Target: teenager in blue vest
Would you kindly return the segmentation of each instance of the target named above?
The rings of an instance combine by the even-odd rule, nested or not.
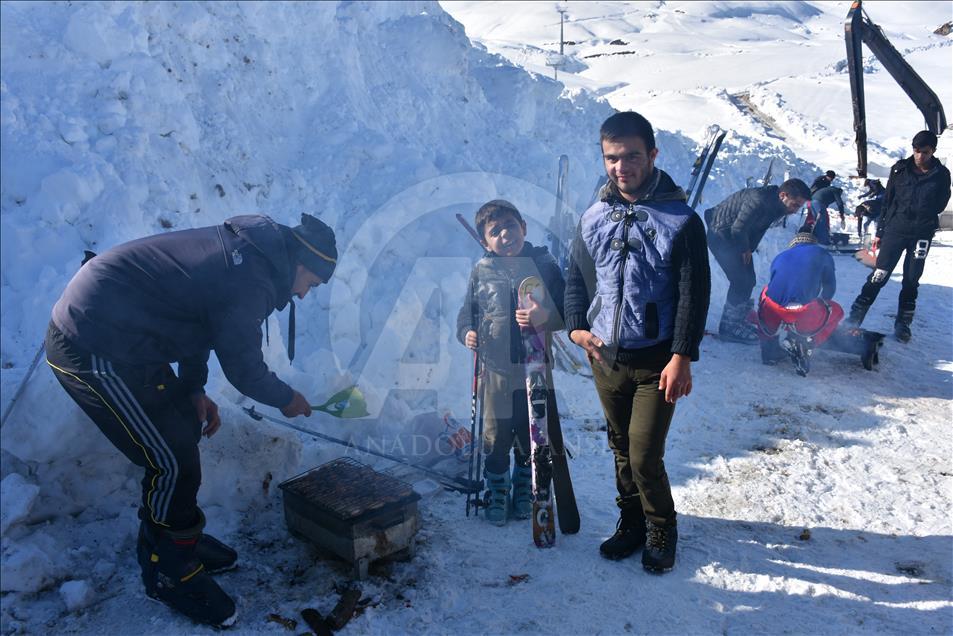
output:
[[[236,216],[219,225],[161,234],[121,244],[91,259],[73,278],[54,307],[45,342],[48,364],[66,391],[109,440],[133,463],[144,468],[137,553],[146,593],[196,621],[222,628],[235,622],[235,604],[209,574],[233,567],[237,557],[235,551],[204,532],[205,516],[196,503],[201,471],[198,443],[203,435],[210,437],[221,427],[217,404],[205,394],[209,356],[213,349],[228,381],[241,392],[259,402],[279,409],[287,417],[312,414],[307,399],[268,369],[261,349],[263,320],[329,279],[334,272],[337,256],[334,232],[318,219],[304,213],[301,225],[289,228],[261,215]]]
[[[692,390],[691,362],[698,359],[709,304],[710,278],[704,223],[685,202],[685,193],[654,163],[659,153],[651,124],[637,112],[620,112],[604,121],[599,134],[608,181],[595,204],[583,213],[574,241],[565,295],[565,321],[572,341],[586,350],[592,366],[594,380],[607,420],[609,445],[614,455],[620,517],[614,535],[600,545],[600,554],[609,559],[624,559],[644,545],[641,564],[651,572],[663,572],[673,568],[677,538],[676,511],[663,459],[666,438],[677,400]]]

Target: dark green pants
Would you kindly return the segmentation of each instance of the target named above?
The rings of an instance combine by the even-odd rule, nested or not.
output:
[[[513,448],[515,462],[522,466],[528,465],[530,458],[529,424],[525,372],[522,365],[514,365],[506,374],[487,369],[484,376],[484,439],[485,471],[498,474],[508,472],[510,465],[510,452]]]
[[[609,447],[614,454],[618,504],[621,509],[641,506],[647,519],[659,525],[673,525],[676,516],[670,485],[663,461],[665,442],[675,406],[666,402],[658,386],[661,372],[671,358],[669,342],[645,349],[620,351],[615,362],[608,366],[592,364],[594,381],[606,416]]]

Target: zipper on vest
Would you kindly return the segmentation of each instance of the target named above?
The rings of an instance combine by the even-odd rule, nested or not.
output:
[[[620,271],[618,288],[619,292],[619,301],[617,304],[616,313],[613,326],[613,336],[612,341],[615,347],[621,347],[619,336],[622,311],[624,304],[624,278],[627,260],[628,246],[628,234],[631,221],[631,217],[629,213],[632,209],[627,206],[627,211],[623,219],[623,229],[622,240],[623,244],[620,253],[622,260]]]

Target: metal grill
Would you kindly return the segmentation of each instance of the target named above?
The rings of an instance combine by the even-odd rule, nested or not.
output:
[[[351,458],[342,457],[286,481],[281,487],[287,492],[298,495],[316,507],[342,521],[353,521],[360,517],[415,500],[420,498],[407,483],[376,471],[370,467]]]

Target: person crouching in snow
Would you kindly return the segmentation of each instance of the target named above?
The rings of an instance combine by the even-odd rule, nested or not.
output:
[[[761,345],[762,363],[769,365],[775,364],[789,353],[794,361],[799,374],[806,375],[809,370],[809,361],[813,351],[828,342],[831,349],[860,355],[865,368],[870,369],[878,362],[878,352],[883,336],[879,334],[868,335],[858,330],[851,332],[836,329],[844,316],[843,308],[832,299],[836,289],[836,282],[834,261],[828,250],[818,245],[817,237],[808,231],[795,234],[788,248],[776,256],[772,263],[770,282],[763,288],[756,318]],[[778,342],[784,335],[784,343]]]
[[[546,247],[535,247],[526,240],[526,225],[520,213],[512,203],[504,200],[491,200],[478,210],[475,217],[476,229],[487,252],[471,272],[466,297],[457,319],[457,337],[468,348],[481,351],[484,369],[484,472],[490,496],[485,519],[501,527],[510,515],[517,519],[529,519],[532,514],[529,421],[526,385],[525,354],[520,327],[532,326],[541,331],[552,332],[562,328],[564,281],[558,265]],[[529,309],[518,309],[517,291],[521,282],[532,275],[541,279],[546,291],[543,302]],[[555,417],[556,408],[547,406],[547,417]],[[514,468],[510,475],[510,448],[514,455]],[[547,362],[552,360],[551,352],[547,350]],[[549,391],[549,400],[555,399],[553,392]]]
[[[228,381],[249,398],[280,409],[285,417],[312,414],[307,400],[267,368],[261,351],[262,323],[275,309],[282,310],[294,296],[303,299],[311,289],[329,280],[336,266],[337,252],[333,230],[316,218],[303,213],[301,225],[289,227],[257,215],[237,216],[215,226],[166,233],[124,243],[94,257],[74,276],[53,309],[45,341],[48,364],[68,394],[130,461],[144,468],[137,554],[147,595],[198,621],[220,627],[231,625],[237,616],[234,602],[208,574],[232,567],[238,557],[235,551],[203,532],[205,517],[197,503],[201,472],[198,443],[202,435],[211,437],[221,426],[217,405],[205,394],[210,350],[214,350]],[[178,375],[169,365],[178,362]]]

